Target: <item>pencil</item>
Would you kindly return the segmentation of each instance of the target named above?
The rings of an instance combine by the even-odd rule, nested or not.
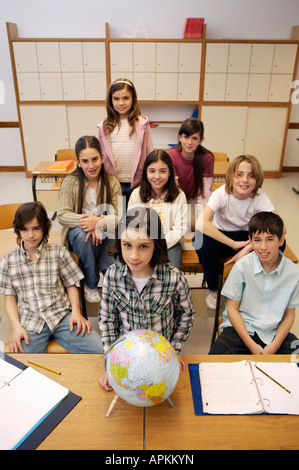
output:
[[[47,367],[45,366],[30,360],[28,360],[29,363],[35,365],[44,369],[50,371],[59,375],[61,375],[61,372],[58,371]]]
[[[289,393],[291,393],[291,391],[289,390],[281,384],[268,374],[256,365],[255,366],[258,370],[264,374],[278,385],[282,388]]]

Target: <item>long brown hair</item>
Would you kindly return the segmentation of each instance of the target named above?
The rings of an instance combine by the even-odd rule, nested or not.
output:
[[[211,152],[199,144],[195,152],[193,163],[194,184],[192,192],[190,196],[191,198],[195,198],[200,194],[203,198],[205,197],[203,193],[204,189],[203,178],[203,155]],[[198,132],[201,140],[204,138],[204,126],[202,122],[196,118],[187,118],[182,124],[177,135],[181,136],[183,134],[188,137]],[[177,145],[177,150],[182,151],[182,147],[179,141]]]
[[[104,164],[102,164],[99,176],[102,182],[99,194],[98,193],[97,204],[99,205],[104,204],[111,204],[112,200],[110,188],[109,176],[104,167]],[[101,148],[99,140],[94,136],[81,136],[77,141],[75,145],[75,151],[78,162],[79,160],[80,152],[87,148],[92,148],[98,151],[98,153],[102,156]],[[81,167],[77,166],[76,170],[71,173],[78,178],[79,182],[79,213],[81,213],[84,201],[85,193],[85,185],[86,179],[83,171]]]
[[[111,133],[115,129],[116,125],[120,126],[120,116],[118,112],[114,108],[112,102],[112,95],[117,91],[125,89],[131,94],[132,98],[132,106],[128,117],[128,121],[131,129],[130,132],[130,137],[135,131],[135,124],[137,120],[139,115],[141,114],[139,105],[137,99],[137,93],[133,83],[129,80],[124,78],[119,78],[112,83],[107,92],[106,103],[107,117],[103,124],[104,133],[107,135]]]
[[[147,170],[150,165],[159,161],[160,160],[165,163],[168,167],[169,171],[169,177],[167,182],[165,186],[166,193],[165,202],[173,202],[177,197],[179,193],[179,190],[175,182],[173,166],[172,161],[168,153],[163,150],[155,149],[147,156],[143,167],[142,176],[140,182],[140,198],[142,202],[148,202],[153,196],[153,191],[147,177]]]

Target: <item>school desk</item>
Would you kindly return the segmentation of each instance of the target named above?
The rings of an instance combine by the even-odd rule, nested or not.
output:
[[[166,450],[235,449],[299,449],[299,416],[276,415],[230,416],[196,416],[194,412],[188,368],[188,363],[211,362],[230,362],[248,359],[259,361],[290,361],[290,356],[219,356],[193,355],[183,356],[186,366],[171,397],[173,407],[166,401],[150,408],[140,408],[129,405],[119,397],[108,419],[104,416],[114,396],[114,392],[106,392],[99,387],[97,380],[103,369],[104,359],[102,355],[42,354],[9,354],[14,358],[27,365],[29,359],[59,371],[61,375],[33,366],[37,370],[70,389],[74,393],[83,398],[74,408],[58,425],[40,445],[38,449],[61,449]]]
[[[257,356],[243,356],[229,355],[217,356],[189,355],[182,357],[186,363],[186,369],[180,378],[177,386],[170,398],[174,405],[172,409],[166,401],[157,406],[146,410],[145,419],[145,437],[146,449],[150,450],[154,449],[158,450],[163,449],[180,449],[184,450],[199,449],[299,449],[299,416],[275,415],[229,416],[196,416],[194,410],[189,375],[187,368],[187,363],[212,362],[232,362],[249,359],[255,361],[290,362],[290,355],[270,356],[263,355]]]
[[[76,168],[76,164],[75,160],[74,163],[72,167],[66,171],[63,172],[59,171],[47,171],[47,168],[54,162],[52,161],[41,161],[37,166],[31,173],[32,175],[32,184],[33,200],[35,201],[37,200],[36,189],[36,184],[37,178],[40,178],[46,182],[50,182],[53,180],[62,179],[72,172]]]
[[[119,398],[108,419],[104,416],[115,394],[106,392],[98,385],[98,379],[104,368],[104,355],[95,354],[8,354],[17,360],[45,375],[66,387],[72,392],[83,398],[37,448],[51,450],[59,449],[66,450],[96,450],[100,449],[113,450],[143,450],[143,409],[131,406]],[[59,375],[28,363],[28,359],[62,373]]]

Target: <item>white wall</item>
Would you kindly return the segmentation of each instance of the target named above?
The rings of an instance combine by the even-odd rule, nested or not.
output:
[[[0,0],[1,11],[0,24],[0,79],[4,86],[5,103],[0,100],[0,122],[18,121],[6,28],[6,22],[17,23],[19,37],[75,37],[105,37],[105,22],[109,23],[111,37],[126,37],[173,38],[182,38],[185,17],[204,17],[207,24],[207,38],[264,39],[290,39],[293,24],[299,24],[299,0],[149,0],[115,0],[111,2],[106,0]],[[9,145],[9,140],[13,134],[15,139],[20,140],[18,132],[10,133],[3,130],[0,134],[0,165],[23,165],[23,158],[20,150],[20,142],[15,142],[15,145]]]

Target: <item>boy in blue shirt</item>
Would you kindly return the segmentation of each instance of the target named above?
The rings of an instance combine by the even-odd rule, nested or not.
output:
[[[296,336],[290,332],[295,318],[295,308],[299,306],[299,268],[278,249],[284,244],[283,227],[283,222],[279,216],[271,212],[261,212],[254,215],[249,222],[249,238],[254,250],[235,263],[222,290],[222,295],[228,298],[221,326],[221,333],[208,354],[290,354],[295,352],[295,346]]]

